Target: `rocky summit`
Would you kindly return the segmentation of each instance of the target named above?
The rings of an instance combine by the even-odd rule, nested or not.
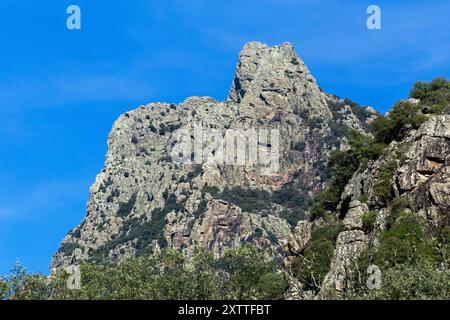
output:
[[[290,286],[285,298],[307,298],[313,296],[327,292],[341,293],[349,287],[349,279],[355,275],[359,257],[380,242],[380,235],[389,227],[393,198],[406,199],[408,208],[433,226],[447,224],[450,207],[450,114],[427,112],[427,105],[419,99],[404,101],[407,105],[420,107],[421,122],[403,129],[401,137],[370,146],[375,151],[380,144],[383,150],[363,161],[358,156],[358,165],[342,185],[335,206],[325,196],[337,183],[329,164],[330,156],[337,152],[348,153],[355,149],[350,137],[356,135],[364,142],[375,138],[371,128],[381,116],[372,107],[362,107],[351,101],[324,92],[289,43],[272,47],[256,42],[250,42],[241,51],[228,98],[221,103],[210,97],[191,96],[178,105],[169,103],[152,103],[125,113],[115,122],[109,136],[105,165],[90,189],[90,196],[84,220],[65,237],[50,264],[53,272],[84,261],[107,261],[118,264],[124,258],[153,253],[164,248],[174,248],[190,256],[196,247],[208,248],[218,259],[227,248],[250,244],[265,250],[287,270]],[[234,132],[271,132],[270,139],[258,140],[255,150],[269,154],[277,151],[276,170],[267,170],[267,165],[262,162],[230,164],[218,159],[224,159],[223,144],[210,148],[211,133],[224,139],[230,130]],[[298,280],[302,265],[296,259],[306,256],[317,236],[317,231],[331,225],[336,226],[329,263],[321,283],[313,285]],[[201,162],[197,155],[178,148],[181,140],[202,150]],[[202,141],[196,142],[195,126],[204,130]],[[384,193],[383,184],[388,186]]]

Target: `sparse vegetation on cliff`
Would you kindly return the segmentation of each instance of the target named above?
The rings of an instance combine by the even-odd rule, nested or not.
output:
[[[85,222],[68,234],[52,262],[52,269],[61,270],[67,265],[82,262],[86,285],[79,293],[60,291],[62,298],[97,299],[202,299],[219,298],[242,299],[273,299],[289,293],[297,285],[311,297],[323,293],[330,285],[335,293],[350,294],[351,288],[365,276],[360,272],[357,279],[352,278],[355,265],[361,263],[377,263],[386,273],[387,289],[376,294],[362,290],[354,297],[435,297],[444,286],[427,287],[434,285],[448,269],[448,238],[445,231],[428,231],[429,224],[441,227],[448,222],[448,177],[444,174],[448,167],[448,117],[441,115],[449,110],[449,81],[439,78],[430,83],[417,83],[411,93],[411,99],[397,103],[385,117],[370,108],[323,93],[289,44],[273,47],[254,42],[245,46],[228,99],[220,103],[208,97],[190,97],[177,106],[161,103],[131,111],[117,121],[110,136],[106,164],[92,189]],[[182,158],[184,151],[175,148],[183,138],[173,133],[177,129],[186,129],[201,120],[206,129],[254,128],[280,131],[280,170],[266,175],[261,164],[237,168],[212,161],[225,155],[212,149],[205,163],[182,165],[171,160],[172,150]],[[436,277],[409,295],[400,292],[394,276],[401,270],[414,270],[418,280],[434,268]],[[37,293],[48,290],[39,276],[33,276],[25,287],[19,286],[13,295],[4,292],[5,282],[11,283],[12,279],[1,279],[0,286],[1,293],[18,299],[22,288],[35,287]],[[286,271],[293,270],[288,289],[283,274],[271,259],[284,263]],[[258,141],[257,148],[262,151],[277,150],[272,141]],[[207,251],[193,252],[199,243],[222,258],[213,260]],[[50,284],[55,287],[65,278],[62,272]],[[266,248],[271,260],[257,250],[256,246]],[[196,140],[195,132],[186,136],[188,143]],[[240,247],[224,253],[226,246]]]

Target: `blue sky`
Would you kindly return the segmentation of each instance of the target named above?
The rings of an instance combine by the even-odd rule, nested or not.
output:
[[[415,80],[430,80],[437,76],[450,77],[450,1],[433,0],[361,1],[239,0],[216,1],[210,0],[132,0],[94,0],[0,0],[0,274],[7,274],[17,257],[32,271],[48,272],[49,261],[65,234],[83,218],[90,185],[103,165],[108,132],[114,120],[123,112],[153,101],[179,102],[191,95],[208,95],[220,100],[226,97],[231,83],[238,54],[245,42],[255,40],[273,45],[291,41],[323,89],[342,97],[349,97],[363,105],[371,105],[384,112],[397,100],[406,96]],[[82,12],[82,31],[69,31],[66,27],[66,8],[71,4],[80,5]],[[382,12],[382,30],[371,31],[366,28],[366,8],[371,4],[380,5]]]

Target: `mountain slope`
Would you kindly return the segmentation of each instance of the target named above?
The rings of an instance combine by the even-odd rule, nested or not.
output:
[[[439,77],[430,83],[417,83],[411,94],[412,98],[396,104],[386,117],[380,117],[373,123],[372,138],[351,137],[348,149],[331,155],[329,161],[334,173],[327,188],[318,199],[312,210],[317,213],[312,219],[298,222],[291,245],[295,250],[294,254],[287,258],[287,267],[292,271],[291,286],[287,296],[293,298],[308,298],[316,296],[324,298],[417,299],[443,297],[448,299],[450,269],[450,82]],[[328,209],[323,204],[329,199],[330,189],[342,180],[346,183],[338,195],[338,203],[335,209]],[[377,290],[372,290],[373,281],[378,281]]]
[[[226,101],[218,102],[209,97],[190,97],[180,104],[156,103],[140,107],[121,116],[114,124],[109,137],[105,166],[91,187],[86,216],[82,222],[66,236],[52,260],[52,271],[60,270],[66,266],[88,260],[106,260],[117,262],[126,257],[148,253],[163,247],[170,247],[182,250],[189,255],[197,245],[210,249],[217,258],[225,248],[250,243],[269,250],[280,262],[289,252],[297,223],[308,218],[308,210],[314,197],[324,189],[329,175],[326,162],[331,150],[348,147],[345,136],[351,128],[365,134],[368,126],[379,115],[370,108],[363,108],[323,92],[289,43],[273,47],[251,41],[241,52],[229,96]],[[255,165],[224,165],[218,159],[225,155],[219,147],[203,156],[204,161],[195,163],[195,154],[190,163],[173,161],[174,156],[192,157],[179,149],[181,130],[192,133],[188,140],[195,139],[194,126],[200,125],[204,130],[216,129],[223,138],[228,130],[279,130],[279,159],[271,163],[274,167],[259,163]],[[263,151],[275,156],[276,140],[271,132],[271,141],[258,142],[258,152]],[[206,147],[212,135],[205,134],[201,146]]]

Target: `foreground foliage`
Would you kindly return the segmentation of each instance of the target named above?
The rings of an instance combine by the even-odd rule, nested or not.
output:
[[[339,223],[328,223],[328,224],[319,228],[312,233],[311,238],[302,254],[294,258],[292,269],[294,276],[296,276],[305,287],[306,290],[312,290],[318,292],[320,289],[323,281],[330,268],[331,261],[334,254],[334,249],[338,234],[342,229],[342,225]]]
[[[365,251],[359,259],[360,279],[353,279],[356,284],[356,289],[349,297],[369,299],[450,299],[450,229],[446,226],[439,228],[433,228],[424,224],[418,216],[407,210],[396,212],[392,212],[394,216],[388,229],[381,234],[378,246]],[[379,266],[382,272],[382,284],[380,290],[367,290],[366,286],[367,276],[364,272],[371,263]],[[390,210],[399,210],[394,208]]]
[[[80,266],[81,276],[81,290],[70,290],[67,286],[68,274],[64,272],[48,277],[37,274],[30,274],[18,264],[12,271],[11,277],[0,279],[0,299],[24,300],[35,299],[41,300],[54,299],[101,300],[117,300],[168,299],[172,300],[191,299],[280,299],[286,286],[285,277],[274,261],[270,259],[261,251],[254,247],[248,246],[228,250],[220,260],[213,259],[212,254],[205,250],[198,249],[190,260],[186,258],[181,252],[167,249],[153,256],[143,256],[126,260],[118,265],[106,265],[85,263]]]

